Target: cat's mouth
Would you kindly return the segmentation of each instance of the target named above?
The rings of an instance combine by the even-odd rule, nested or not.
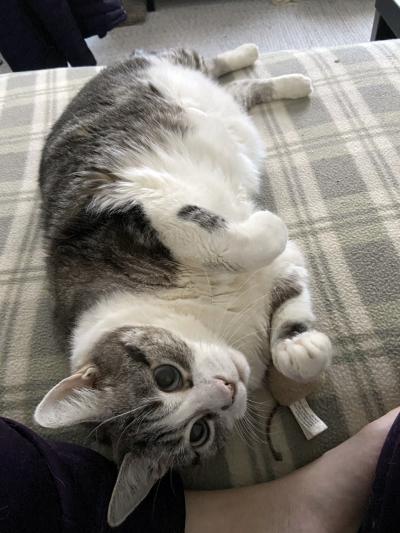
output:
[[[247,407],[247,388],[250,376],[250,368],[247,362],[242,354],[239,355],[243,356],[235,359],[235,365],[238,377],[237,381],[235,383],[235,392],[233,396],[232,404],[229,409],[232,416],[235,420],[244,417]]]
[[[222,411],[223,411],[234,419],[240,419],[245,415],[247,403],[247,389],[242,379],[235,384],[235,391],[233,395],[230,405],[223,406]]]

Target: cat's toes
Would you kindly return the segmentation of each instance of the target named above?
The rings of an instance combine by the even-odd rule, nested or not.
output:
[[[259,50],[256,44],[248,43],[240,46],[234,51],[237,53],[237,58],[240,59],[241,68],[244,68],[253,65],[259,56]]]
[[[295,337],[281,340],[273,347],[272,352],[273,363],[277,370],[287,377],[296,381],[305,383],[317,379],[330,363],[332,356],[332,346],[328,337],[324,334],[315,330],[310,330],[295,336]]]
[[[291,74],[278,77],[274,81],[274,98],[279,99],[295,99],[309,96],[312,92],[313,88],[311,79],[301,74]]]

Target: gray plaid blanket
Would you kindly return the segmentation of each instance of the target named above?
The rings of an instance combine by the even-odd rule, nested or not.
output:
[[[281,215],[288,225],[291,237],[299,242],[308,260],[316,309],[321,329],[329,333],[336,347],[336,358],[320,389],[308,399],[314,410],[328,425],[328,430],[307,442],[289,410],[282,406],[276,410],[267,390],[260,391],[246,431],[246,439],[237,434],[229,442],[225,453],[208,465],[186,472],[186,484],[196,487],[225,487],[272,479],[308,462],[355,432],[367,422],[400,403],[400,271],[399,267],[400,245],[399,179],[400,174],[400,44],[397,40],[356,46],[306,51],[291,51],[265,55],[254,70],[237,73],[235,77],[277,75],[296,72],[307,74],[313,79],[315,90],[310,100],[277,102],[254,109],[253,116],[268,148],[263,198],[266,204]],[[52,304],[46,281],[38,216],[37,170],[41,147],[51,125],[74,94],[96,71],[95,67],[3,75],[0,79],[0,412],[32,426],[32,411],[48,388],[67,374],[67,360],[54,339],[52,324]],[[57,437],[85,443],[89,429],[71,428],[57,433]],[[36,428],[43,434],[56,435]]]

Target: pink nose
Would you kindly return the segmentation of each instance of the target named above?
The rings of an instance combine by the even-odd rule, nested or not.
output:
[[[236,385],[233,383],[222,377],[217,376],[215,379],[218,384],[218,386],[222,388],[226,391],[230,398],[230,404],[225,407],[228,408],[233,402],[235,398],[236,394]]]

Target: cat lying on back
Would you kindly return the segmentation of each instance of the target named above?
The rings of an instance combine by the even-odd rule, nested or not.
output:
[[[53,284],[58,318],[67,326],[71,340],[71,375],[49,391],[35,411],[36,422],[49,428],[85,422],[100,422],[112,443],[114,456],[120,467],[107,518],[112,526],[121,523],[170,467],[191,464],[217,451],[237,419],[245,415],[248,390],[260,386],[270,359],[282,374],[300,382],[315,380],[331,360],[331,343],[325,335],[312,329],[313,316],[302,253],[288,240],[284,222],[271,212],[258,210],[252,197],[257,193],[265,154],[260,138],[245,109],[276,99],[305,97],[311,93],[311,80],[298,74],[268,79],[239,80],[222,87],[214,81],[219,76],[253,64],[259,55],[255,45],[245,45],[207,61],[194,52],[178,50],[155,54],[136,54],[132,59],[102,71],[79,92],[53,127],[44,148],[40,171],[44,226],[48,244],[48,270]]]

